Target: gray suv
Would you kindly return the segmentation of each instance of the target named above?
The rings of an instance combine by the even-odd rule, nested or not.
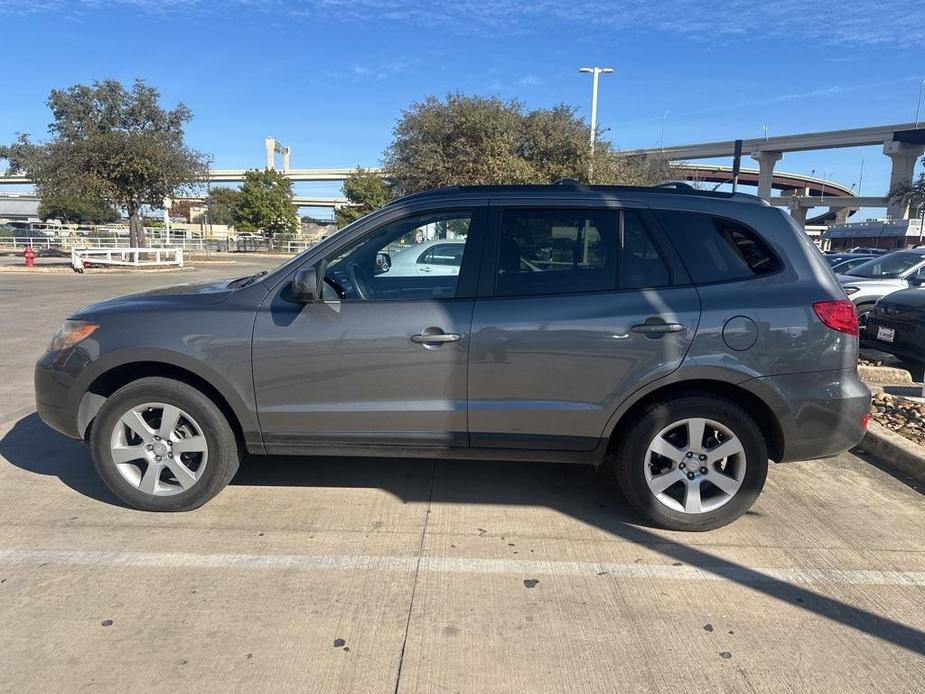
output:
[[[38,412],[56,430],[87,441],[99,476],[122,501],[141,510],[176,511],[196,508],[219,492],[234,477],[241,454],[350,455],[584,463],[613,469],[629,503],[651,522],[671,529],[704,530],[724,525],[747,511],[763,488],[769,463],[836,455],[859,442],[866,426],[870,392],[858,379],[856,312],[818,250],[787,215],[748,195],[702,192],[680,185],[652,188],[566,185],[455,187],[404,197],[365,217],[267,274],[147,292],[90,305],[68,318],[35,368]],[[435,239],[463,245],[462,253],[447,259],[447,272],[390,272],[392,257]]]

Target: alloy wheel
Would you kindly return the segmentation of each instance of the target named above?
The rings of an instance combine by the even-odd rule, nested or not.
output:
[[[139,491],[156,496],[168,496],[189,490],[202,478],[208,459],[208,445],[202,428],[191,415],[176,406],[164,403],[145,403],[131,408],[122,415],[114,427],[110,439],[110,452],[116,468],[123,478]]]
[[[730,501],[740,489],[746,473],[746,458],[743,445],[731,429],[717,421],[705,418],[688,418],[674,422],[661,430],[649,444],[645,459],[645,478],[649,489],[659,503],[677,512],[694,515],[714,511]]]

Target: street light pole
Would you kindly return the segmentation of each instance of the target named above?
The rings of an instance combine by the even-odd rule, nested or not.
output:
[[[923,79],[920,85],[916,109],[915,123],[914,127],[919,128],[920,112],[922,102],[923,90],[925,90],[925,79]]]
[[[592,74],[592,95],[591,118],[590,147],[589,183],[593,181],[593,168],[594,152],[597,122],[597,107],[599,76],[602,74],[608,74],[613,72],[612,68],[596,67],[584,67],[580,68],[579,72]]]

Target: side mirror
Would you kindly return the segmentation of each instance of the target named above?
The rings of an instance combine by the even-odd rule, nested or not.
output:
[[[288,298],[293,301],[299,303],[310,303],[316,300],[318,293],[318,277],[315,268],[299,269],[295,274],[290,284]]]
[[[391,258],[389,253],[380,251],[376,256],[376,269],[375,274],[380,274],[388,272],[391,267]]]

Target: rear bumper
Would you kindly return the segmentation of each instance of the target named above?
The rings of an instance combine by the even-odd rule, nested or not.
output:
[[[870,390],[860,381],[855,368],[845,370],[794,374],[756,378],[741,384],[769,404],[777,417],[783,436],[782,462],[829,457],[843,452],[858,444],[866,431],[862,421],[870,408]]]

